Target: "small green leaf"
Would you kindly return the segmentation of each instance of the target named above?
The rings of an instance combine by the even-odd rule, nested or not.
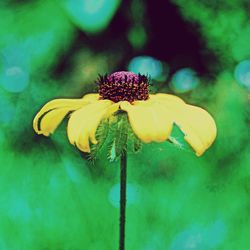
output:
[[[117,156],[116,153],[116,146],[115,139],[112,144],[110,151],[109,149],[109,153],[108,157],[111,163],[112,162],[116,159]]]
[[[170,142],[176,147],[182,150],[189,151],[191,152],[192,151],[190,146],[189,145],[185,140],[184,137],[185,135],[175,123],[174,125],[171,134],[168,139],[169,143]]]
[[[133,144],[133,150],[136,154],[138,152],[142,149],[142,143],[140,139],[134,135]]]

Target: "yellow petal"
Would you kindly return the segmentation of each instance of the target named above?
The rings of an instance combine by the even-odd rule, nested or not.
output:
[[[150,99],[159,103],[162,104],[165,109],[165,114],[175,123],[176,123],[185,135],[185,139],[191,146],[195,151],[197,156],[202,155],[206,150],[213,142],[216,136],[217,131],[216,129],[216,125],[212,117],[208,112],[201,108],[194,106],[186,104],[183,100],[178,97],[173,95],[163,94],[157,94],[149,97]]]
[[[152,141],[161,142],[166,140],[171,132],[173,124],[170,117],[163,115],[165,111],[163,106],[159,103],[152,101],[149,100],[145,101],[137,101],[132,104],[128,102],[122,102],[120,106],[122,110],[126,111],[128,113],[129,121],[134,132],[143,142],[148,143]]]
[[[86,152],[90,152],[89,139],[93,143],[97,143],[95,136],[96,130],[100,122],[103,118],[108,116],[117,111],[119,107],[118,103],[114,104],[109,100],[100,100],[96,102],[88,105],[74,112],[71,116],[68,123],[68,129],[67,127],[68,136],[70,143],[77,146],[81,151]]]
[[[86,101],[90,103],[94,102],[98,100],[99,100],[100,96],[99,94],[89,93],[91,94],[87,94],[82,97],[82,100]]]
[[[98,143],[95,137],[95,135],[97,128],[99,124],[102,119],[108,118],[114,114],[119,108],[119,103],[112,103],[112,105],[107,107],[104,111],[100,118],[99,122],[98,122],[96,127],[91,127],[89,133],[89,137],[90,141],[94,144],[97,144]]]
[[[187,104],[181,99],[173,95],[161,94],[154,95],[150,95],[149,101],[135,101],[132,106],[129,102],[123,102],[121,105],[121,109],[127,111],[132,128],[134,132],[142,141],[147,142],[154,141],[158,142],[166,140],[171,132],[174,123],[178,126],[185,135],[184,138],[189,143],[196,153],[197,156],[202,155],[205,151],[213,142],[216,136],[216,126],[214,120],[208,112],[201,108]]]
[[[76,110],[88,104],[89,102],[82,99],[56,99],[49,102],[43,106],[39,112],[38,112],[33,121],[33,127],[37,134],[43,134],[46,136],[54,132],[54,131],[66,115],[67,113],[71,111]]]
[[[217,132],[216,125],[212,117],[208,112],[201,108],[195,106],[189,105],[183,105],[183,108],[180,109],[173,114],[175,123],[176,123],[185,135],[185,139],[192,147],[195,151],[197,156],[202,155],[206,150],[213,142],[216,137]]]
[[[162,93],[158,93],[154,95],[152,95],[154,94],[150,95],[149,99],[157,102],[161,102],[162,101],[168,104],[169,105],[173,105],[184,104],[185,102],[180,98],[174,95],[166,94]]]
[[[55,109],[47,113],[41,120],[40,125],[40,129],[39,133],[41,133],[46,136],[48,136],[54,132],[54,131],[58,126],[67,114],[69,112],[69,108],[62,108],[58,109]]]

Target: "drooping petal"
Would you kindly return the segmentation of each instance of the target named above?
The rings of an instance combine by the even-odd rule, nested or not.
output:
[[[60,109],[56,109],[52,110],[45,115],[44,116],[41,120],[40,122],[39,129],[40,129],[38,133],[40,133],[46,136],[48,136],[54,132],[54,131],[62,121],[69,111],[69,108],[58,108]]]
[[[154,141],[158,142],[166,140],[171,133],[172,127],[174,123],[179,127],[184,134],[184,138],[194,150],[197,156],[201,156],[213,142],[216,136],[216,126],[212,117],[208,112],[201,108],[187,104],[180,98],[173,95],[163,94],[158,94],[154,95],[150,95],[149,101],[136,101],[132,104],[124,101],[121,105],[121,109],[127,111],[132,128],[134,132],[142,141],[147,142]]]
[[[66,115],[71,111],[77,110],[78,109],[88,104],[89,104],[89,102],[83,99],[56,99],[49,102],[43,106],[39,112],[38,112],[33,121],[33,127],[36,133],[38,134],[42,134],[46,136],[50,136],[48,135],[54,132],[54,131]]]
[[[151,99],[157,102],[162,104],[166,111],[162,114],[169,116],[172,120],[181,130],[185,134],[184,138],[190,145],[195,151],[197,156],[202,155],[206,150],[213,142],[216,136],[217,131],[215,122],[212,117],[208,112],[201,108],[191,105],[186,104],[182,99],[178,97],[173,95],[163,94],[156,94],[151,97]]]
[[[174,121],[185,135],[185,139],[191,146],[195,151],[197,156],[202,155],[206,150],[213,142],[216,136],[217,132],[216,125],[212,117],[208,112],[201,108],[194,106],[186,104],[181,108],[173,114],[174,118]]]
[[[89,103],[95,102],[95,101],[99,100],[100,96],[99,94],[91,93],[87,94],[85,94],[82,98],[83,101],[87,101]]]
[[[88,94],[84,95],[81,99],[56,99],[49,102],[45,104],[37,114],[34,119],[33,122],[33,127],[36,132],[36,133],[41,134],[48,136],[54,132],[54,131],[69,112],[76,110],[90,103],[96,102],[100,98],[99,94],[94,94],[90,93],[92,94]]]
[[[111,115],[118,110],[120,104],[116,103],[115,104],[109,100],[100,100],[96,102],[88,105],[74,112],[69,119],[67,131],[69,140],[71,144],[76,145],[81,151],[86,152],[90,152],[89,139],[93,143],[97,143],[95,136],[96,130],[101,120]]]
[[[150,96],[150,100],[158,102],[164,102],[169,104],[167,105],[175,105],[184,104],[185,102],[180,98],[174,95],[161,93],[156,93],[158,94],[151,94]]]
[[[164,107],[159,103],[153,101],[147,100],[149,101],[137,101],[132,104],[128,102],[121,102],[120,108],[128,113],[129,121],[134,132],[143,142],[148,143],[152,141],[161,142],[166,140],[171,132],[173,124],[170,116],[163,115],[164,111]]]

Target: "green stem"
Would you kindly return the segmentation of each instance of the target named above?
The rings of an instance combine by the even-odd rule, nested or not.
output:
[[[126,205],[126,181],[127,175],[126,171],[127,165],[127,154],[126,150],[121,154],[120,165],[120,231],[119,250],[124,250],[125,248],[125,231]]]

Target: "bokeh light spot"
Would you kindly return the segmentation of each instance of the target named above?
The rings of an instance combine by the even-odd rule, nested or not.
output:
[[[0,146],[4,143],[5,139],[5,136],[2,130],[0,130]]]
[[[245,60],[241,62],[236,66],[234,73],[234,76],[237,82],[241,85],[245,87],[249,90],[250,90],[250,60]]]
[[[178,250],[195,249],[199,250],[204,248],[202,236],[203,232],[203,229],[198,227],[199,226],[193,226],[187,229],[186,229],[177,235],[170,249],[173,250]]]
[[[57,193],[60,188],[61,188],[63,184],[62,179],[62,177],[57,175],[56,173],[54,176],[53,174],[50,178],[49,182],[50,190],[53,192]]]
[[[92,33],[98,32],[106,28],[118,7],[120,3],[120,0],[77,0],[76,1],[72,0],[64,0],[64,7],[72,21],[85,31],[90,32],[94,32]]]
[[[186,249],[207,250],[217,247],[224,241],[226,233],[226,227],[223,221],[219,220],[218,220],[206,227],[203,227],[199,225],[194,224],[177,235],[172,244],[170,249],[173,250],[188,250]]]
[[[0,72],[0,83],[3,88],[9,92],[14,93],[22,92],[28,85],[29,83],[29,73],[27,59],[24,55],[24,51],[20,48],[21,47],[17,45],[15,46],[11,46],[4,49],[1,56],[1,60],[0,65],[1,63]]]
[[[1,82],[4,89],[10,92],[17,93],[22,91],[28,86],[29,80],[29,75],[21,68],[17,66],[11,66],[13,67],[6,68],[5,73],[2,78]]]
[[[128,183],[127,186],[127,205],[135,204],[138,201],[139,197],[139,191],[137,186],[133,184]],[[119,183],[115,185],[111,188],[108,198],[110,202],[114,207],[119,208],[120,196],[120,183]]]
[[[13,195],[11,200],[10,201],[10,206],[8,210],[8,213],[11,218],[16,219],[20,219],[26,222],[28,221],[31,216],[31,210],[29,206],[25,200],[21,197],[16,196],[18,195]]]
[[[81,181],[81,180],[80,176],[75,167],[70,161],[66,160],[64,160],[64,165],[66,173],[70,180],[75,183],[80,183]]]
[[[157,234],[159,233],[152,231],[154,232],[150,232],[150,236],[148,237],[147,238],[145,246],[143,246],[142,250],[154,250],[167,249],[166,244],[164,241],[164,237],[160,234]]]
[[[163,72],[163,67],[162,63],[158,60],[152,57],[148,56],[137,56],[139,57],[135,57],[130,61],[128,66],[128,70],[136,73],[147,74],[145,75],[149,74],[152,79],[156,79],[162,76]]]
[[[0,123],[3,124],[8,124],[13,119],[15,112],[15,108],[13,104],[3,95],[0,95]]]
[[[225,223],[221,220],[217,220],[206,229],[205,234],[206,232],[207,244],[211,247],[216,247],[224,241],[226,236],[226,227]]]
[[[0,249],[7,249],[7,247],[4,241],[2,240],[4,239],[0,239]]]
[[[199,85],[200,81],[198,77],[197,76],[196,72],[189,68],[185,68],[178,70],[172,77],[170,85],[170,86],[173,91],[177,93],[184,93],[190,91],[194,89]]]

